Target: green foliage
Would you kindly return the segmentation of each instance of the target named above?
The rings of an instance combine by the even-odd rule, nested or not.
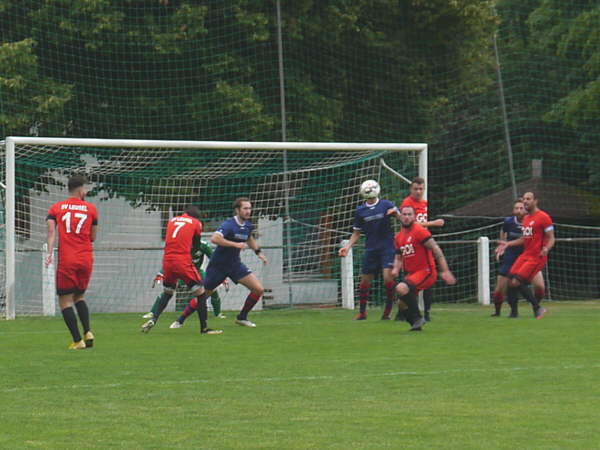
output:
[[[510,181],[492,40],[496,32],[518,181],[529,177],[530,160],[544,158],[544,171],[564,181],[599,194],[597,148],[600,111],[599,95],[600,85],[600,8],[595,1],[517,0],[301,0],[281,3],[288,139],[298,141],[429,142],[432,211],[449,211],[461,204],[507,187]],[[0,133],[5,134],[120,138],[234,140],[280,140],[281,134],[279,71],[275,2],[170,0],[143,1],[86,0],[0,1]],[[573,147],[583,155],[579,161],[570,161]]]
[[[536,10],[531,13],[529,20],[533,42],[532,48],[553,63],[549,75],[558,89],[548,98],[552,102],[543,113],[542,120],[564,127],[566,132],[571,132],[573,137],[570,144],[582,152],[583,165],[580,184],[595,193],[600,194],[598,183],[598,128],[600,124],[600,33],[597,28],[600,21],[600,5],[592,1],[580,1],[573,5],[552,0],[544,0]]]
[[[66,104],[71,98],[71,86],[57,82],[41,75],[37,57],[34,52],[35,42],[31,39],[27,39],[17,42],[0,44],[0,135],[22,135],[37,134],[40,129],[51,134],[60,134],[65,132],[65,125],[59,122]]]

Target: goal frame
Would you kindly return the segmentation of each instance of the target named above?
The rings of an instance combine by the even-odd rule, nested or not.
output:
[[[205,150],[211,149],[232,150],[279,150],[283,152],[296,150],[333,151],[354,151],[377,150],[417,152],[418,156],[418,173],[427,183],[428,153],[428,146],[424,143],[372,143],[316,142],[270,142],[214,141],[162,140],[79,138],[30,137],[9,136],[5,140],[5,182],[6,186],[5,207],[5,283],[6,319],[11,320],[16,318],[16,189],[15,181],[16,177],[15,169],[16,157],[15,150],[17,145],[23,144],[34,145],[49,145],[78,147],[169,148],[179,148]],[[425,200],[428,192],[425,191]]]

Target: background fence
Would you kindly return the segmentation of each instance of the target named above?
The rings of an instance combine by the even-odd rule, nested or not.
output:
[[[514,195],[532,189],[540,199],[540,206],[565,226],[557,229],[557,238],[597,238],[600,221],[600,57],[600,5],[593,1],[521,0],[479,1],[422,0],[251,2],[240,0],[212,2],[198,0],[116,1],[51,0],[4,2],[0,8],[0,136],[21,135],[117,138],[266,141],[428,142],[430,215],[446,217],[445,234],[486,226],[509,212]],[[596,241],[559,241],[549,271],[552,280],[566,280],[551,284],[551,295],[597,297],[598,247]],[[44,180],[44,170],[39,170],[18,195]],[[27,215],[28,203],[22,196],[17,199],[21,214]],[[460,255],[455,263],[468,264]]]

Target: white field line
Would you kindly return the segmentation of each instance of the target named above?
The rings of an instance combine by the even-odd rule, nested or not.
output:
[[[600,368],[600,363],[589,365],[570,365],[548,366],[523,366],[500,368],[459,368],[429,371],[399,371],[356,374],[357,375],[323,375],[279,377],[237,378],[219,379],[218,383],[222,384],[227,383],[238,384],[242,383],[251,384],[283,383],[309,381],[332,381],[337,382],[376,377],[417,376],[441,376],[452,374],[502,373],[521,372],[546,371],[581,370],[592,370]],[[102,389],[125,388],[138,385],[142,383],[118,383],[92,384],[65,384],[55,385],[15,387],[5,387],[0,389],[3,393],[18,392],[45,391],[53,390],[102,388]],[[214,379],[199,379],[193,380],[187,379],[185,380],[165,380],[155,383],[162,386],[174,386],[215,383]]]

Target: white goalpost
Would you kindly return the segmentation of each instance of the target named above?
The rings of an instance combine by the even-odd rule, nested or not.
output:
[[[74,173],[86,174],[90,182],[89,200],[97,206],[100,215],[93,276],[87,294],[93,312],[144,312],[150,307],[158,292],[151,287],[152,278],[161,265],[164,227],[169,217],[182,211],[188,203],[200,206],[206,238],[231,212],[231,204],[236,197],[249,197],[253,204],[253,217],[259,242],[270,262],[264,268],[252,252],[242,252],[242,258],[263,282],[266,289],[262,304],[268,308],[304,304],[353,304],[353,273],[356,269],[347,257],[342,265],[336,255],[341,241],[350,234],[354,210],[359,202],[358,187],[364,179],[373,178],[380,180],[384,195],[398,202],[406,191],[406,182],[401,177],[427,176],[427,144],[181,141],[8,137],[4,143],[1,181],[5,184],[4,269],[4,310],[8,320],[20,314],[52,315],[56,312],[53,269],[41,265],[46,237],[46,214],[50,205],[67,197],[66,180]],[[228,292],[222,292],[223,309],[238,309],[246,296],[243,287],[234,287]]]

